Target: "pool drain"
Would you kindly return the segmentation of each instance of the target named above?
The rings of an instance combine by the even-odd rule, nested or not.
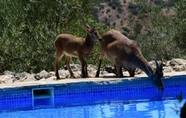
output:
[[[49,88],[33,88],[32,91],[32,104],[33,108],[38,108],[53,107],[54,105],[54,95],[53,88],[51,87]]]

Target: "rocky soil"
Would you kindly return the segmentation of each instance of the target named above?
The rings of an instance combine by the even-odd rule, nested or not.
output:
[[[35,74],[31,74],[26,72],[17,73],[6,70],[1,76],[0,74],[0,84],[9,84],[19,82],[24,82],[41,81],[55,81],[56,77],[54,72],[47,72],[44,70],[39,73]],[[166,62],[164,62],[164,68],[163,66],[164,72],[164,73],[168,73],[185,71],[186,74],[186,60],[177,58]],[[114,72],[113,74],[113,67],[103,67],[105,68],[101,68],[100,76],[115,76]],[[81,68],[81,66],[77,64],[71,64],[72,71],[75,73],[73,74],[78,78],[76,79],[80,78]],[[66,79],[70,79],[70,75],[66,67],[64,67],[59,70],[60,77]],[[97,69],[97,67],[93,65],[89,65],[88,67],[88,71],[90,78],[95,77]],[[145,73],[140,70],[141,69],[137,69],[135,73],[136,75],[143,74]],[[124,76],[129,76],[128,73],[129,72],[123,71]],[[152,62],[148,62],[154,67],[155,67],[155,65],[154,61],[150,61]]]
[[[129,8],[129,4],[131,3],[135,3],[135,1],[133,0],[116,0],[112,1],[104,0],[106,1],[102,1],[97,9],[98,12],[97,15],[100,22],[107,23],[112,27],[113,27],[118,30],[122,32],[123,32],[123,27],[126,27],[130,29],[132,28],[131,25],[132,24],[136,23],[136,20],[138,20],[137,15],[138,14],[133,14],[132,11],[135,11],[134,4],[132,7],[134,8]],[[176,13],[170,8],[162,8],[162,14],[168,16],[173,15]],[[118,2],[119,2],[118,6],[115,8],[112,7]],[[168,0],[164,0],[162,1],[168,2]],[[152,3],[153,0],[151,0]]]

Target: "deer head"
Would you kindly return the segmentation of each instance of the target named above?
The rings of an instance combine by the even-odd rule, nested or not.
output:
[[[164,89],[163,80],[162,82],[163,74],[163,66],[162,62],[161,62],[160,66],[156,60],[155,59],[156,69],[154,73],[151,73],[150,77],[152,81],[152,82],[154,85],[155,86],[160,90],[163,90]]]
[[[98,32],[96,28],[94,27],[92,28],[88,25],[86,25],[84,29],[93,40],[101,40],[101,37]]]

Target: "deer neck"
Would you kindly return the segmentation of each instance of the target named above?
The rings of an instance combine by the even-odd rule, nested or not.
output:
[[[85,43],[87,47],[93,47],[94,45],[94,41],[88,33],[85,39]]]
[[[147,63],[146,67],[144,72],[146,73],[148,77],[150,77],[154,74],[154,70],[152,66],[151,66]]]
[[[137,66],[138,64],[138,68],[139,68],[146,73],[147,76],[150,77],[154,74],[154,69],[148,62],[145,58],[144,58],[140,60],[139,58],[138,62]]]

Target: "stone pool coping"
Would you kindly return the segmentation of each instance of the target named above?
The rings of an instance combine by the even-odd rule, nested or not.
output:
[[[117,78],[113,76],[102,77],[96,78],[86,78],[70,79],[54,80],[35,81],[29,82],[19,82],[8,84],[0,84],[0,90],[10,89],[17,88],[21,88],[35,86],[64,86],[68,84],[74,84],[91,83],[91,82],[94,83],[115,83],[126,80],[128,81],[129,80],[135,80],[139,79],[140,81],[140,78],[146,78],[148,77],[144,74],[139,74],[141,75],[135,75],[135,77],[131,77]],[[186,75],[186,72],[184,71],[180,72],[178,72],[166,73],[164,75],[164,79],[168,79],[174,76],[179,76],[177,75],[183,76],[181,75]]]

